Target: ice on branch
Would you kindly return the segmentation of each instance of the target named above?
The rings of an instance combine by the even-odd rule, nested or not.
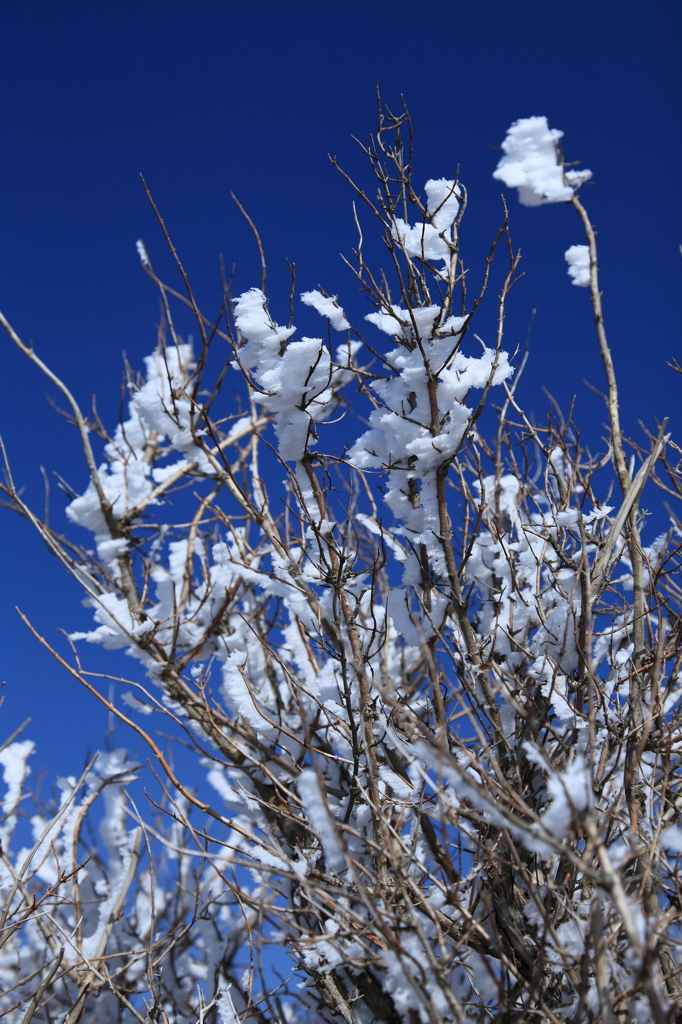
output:
[[[427,195],[427,212],[429,219],[413,226],[406,223],[402,218],[396,217],[392,230],[393,237],[404,249],[409,256],[429,261],[450,261],[452,249],[452,227],[456,219],[459,208],[460,188],[455,181],[442,178],[428,180],[425,185],[425,191]]]
[[[565,259],[569,265],[568,270],[568,274],[572,279],[572,283],[577,286],[586,287],[590,285],[590,259],[589,246],[582,244],[578,244],[570,247],[565,253]]]
[[[523,205],[532,206],[549,203],[570,201],[576,188],[591,177],[592,171],[565,170],[559,142],[564,133],[556,129],[550,129],[546,117],[537,116],[516,120],[509,129],[502,145],[504,154],[492,176],[509,187],[518,189],[519,200]]]

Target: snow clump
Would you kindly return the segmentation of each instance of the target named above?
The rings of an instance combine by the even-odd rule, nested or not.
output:
[[[402,218],[396,217],[392,232],[393,237],[404,249],[408,256],[430,261],[441,260],[448,264],[451,258],[452,228],[459,210],[458,198],[462,191],[455,181],[442,178],[428,180],[424,186],[427,197],[427,210],[431,223],[424,221],[413,226],[406,223]]]
[[[559,142],[564,133],[557,129],[550,129],[546,117],[535,116],[518,120],[511,125],[501,148],[505,152],[492,176],[509,187],[518,189],[519,199],[522,205],[533,206],[553,202],[568,202],[572,199],[575,189],[591,177],[592,171],[565,170]]]
[[[568,272],[569,276],[573,279],[573,284],[577,286],[586,287],[590,285],[590,257],[588,245],[581,244],[571,246],[565,253],[565,259],[569,265]]]

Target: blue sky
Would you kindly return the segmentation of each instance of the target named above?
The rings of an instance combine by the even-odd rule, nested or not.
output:
[[[234,191],[261,229],[270,268],[268,290],[274,317],[287,318],[289,275],[284,258],[296,262],[300,291],[321,284],[361,318],[363,300],[339,256],[355,245],[350,190],[326,159],[329,152],[368,188],[372,179],[351,136],[365,139],[375,126],[377,81],[387,104],[397,108],[404,93],[416,128],[416,180],[452,175],[458,166],[471,195],[462,244],[476,277],[500,219],[500,185],[491,178],[506,129],[517,118],[541,113],[565,133],[565,153],[595,173],[583,196],[597,228],[606,321],[620,382],[625,428],[640,438],[638,423],[669,415],[679,443],[679,385],[665,360],[680,353],[681,204],[680,66],[682,9],[676,1],[577,0],[571,6],[543,0],[417,3],[381,0],[330,2],[179,2],[175,0],[99,0],[95,3],[0,0],[0,240],[0,309],[87,406],[95,391],[101,416],[113,429],[118,415],[123,350],[135,368],[154,346],[158,300],[135,255],[135,239],[143,236],[158,271],[171,278],[172,267],[140,184],[140,171],[150,185],[204,308],[217,311],[220,299],[219,254],[236,267],[236,290],[259,283],[258,261],[250,233],[229,196]],[[59,644],[58,628],[86,629],[90,620],[76,589],[26,524],[0,509],[4,702],[3,736],[30,713],[39,762],[54,772],[77,772],[88,748],[99,745],[106,719],[28,636],[12,608],[18,603],[45,635]],[[587,291],[571,286],[562,254],[569,245],[583,241],[575,213],[559,205],[527,210],[510,195],[512,237],[522,250],[525,275],[511,298],[507,345],[523,345],[533,304],[537,309],[522,396],[528,409],[543,417],[546,387],[566,409],[576,394],[576,418],[597,448],[605,412],[583,380],[602,386]],[[42,463],[81,490],[87,482],[71,429],[49,408],[44,381],[3,336],[0,340],[5,381],[0,425],[16,479],[35,508],[43,508]],[[53,522],[63,523],[63,500],[52,485]],[[489,337],[493,317],[481,317],[477,332]]]

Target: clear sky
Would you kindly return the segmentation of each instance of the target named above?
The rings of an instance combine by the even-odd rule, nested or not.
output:
[[[143,236],[157,269],[170,278],[171,266],[138,178],[144,173],[206,311],[217,310],[220,298],[219,253],[237,266],[236,290],[259,283],[258,259],[248,230],[229,197],[233,190],[260,227],[270,267],[269,292],[274,317],[287,319],[289,278],[285,257],[296,262],[300,291],[321,284],[360,318],[363,300],[339,256],[355,245],[350,190],[326,159],[330,152],[369,188],[373,182],[350,135],[363,139],[375,128],[377,81],[389,106],[398,107],[404,93],[417,131],[417,181],[459,173],[471,196],[463,236],[466,260],[476,276],[500,218],[500,185],[491,178],[506,129],[513,120],[541,113],[565,133],[565,154],[595,172],[583,195],[597,227],[606,322],[620,380],[625,430],[642,438],[638,423],[669,415],[680,444],[680,378],[666,368],[666,358],[681,356],[680,321],[682,7],[677,0],[576,0],[571,5],[548,0],[474,0],[409,3],[402,0],[267,0],[263,2],[152,0],[0,0],[0,309],[87,406],[96,391],[100,415],[113,428],[117,420],[123,350],[135,368],[154,346],[158,299],[136,256],[134,240]],[[77,772],[88,747],[99,745],[106,719],[25,632],[13,609],[17,603],[49,638],[59,644],[58,628],[88,629],[91,614],[80,606],[80,595],[26,524],[0,509],[0,613],[5,706],[0,739],[30,713],[39,762],[54,772]],[[512,237],[523,250],[525,277],[511,298],[507,345],[523,345],[533,304],[537,306],[523,396],[527,409],[544,416],[546,387],[566,409],[576,395],[576,418],[597,448],[606,415],[583,381],[602,387],[587,290],[571,286],[563,258],[566,247],[583,241],[574,211],[558,205],[528,210],[510,196]],[[0,339],[5,384],[0,426],[16,478],[36,510],[44,506],[40,464],[82,490],[87,482],[72,431],[45,401],[46,384],[4,336]],[[62,525],[64,499],[52,484],[52,521]],[[493,318],[483,316],[476,330],[489,340]],[[97,651],[87,650],[92,664],[105,665]]]

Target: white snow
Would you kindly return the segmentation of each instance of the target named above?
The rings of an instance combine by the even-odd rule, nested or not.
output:
[[[662,835],[661,840],[662,846],[666,849],[677,854],[682,854],[682,828],[675,826],[669,826]]]
[[[465,323],[463,318],[450,317],[439,327],[440,307],[430,306],[408,310],[395,306],[370,314],[365,318],[384,332],[404,342],[387,353],[388,362],[397,370],[395,375],[375,380],[370,385],[382,403],[369,414],[370,429],[359,438],[349,451],[348,460],[358,468],[382,470],[390,467],[385,501],[398,523],[392,530],[393,535],[409,537],[411,551],[403,558],[402,587],[392,592],[390,614],[410,645],[420,643],[420,636],[409,610],[410,594],[401,588],[419,588],[421,579],[421,568],[415,550],[422,544],[436,573],[446,575],[436,495],[436,475],[439,467],[455,455],[468,426],[471,410],[464,402],[470,390],[500,384],[512,374],[507,353],[485,348],[479,357],[470,357],[459,351],[452,355],[458,335]],[[437,403],[442,416],[437,434],[429,429],[432,412],[424,357],[431,367],[439,369],[436,390]],[[436,605],[432,616],[418,615],[422,639],[429,639],[440,624]],[[406,483],[411,479],[419,482],[419,504],[415,507],[408,495]]]
[[[590,801],[591,787],[591,779],[583,756],[579,754],[568,768],[562,773],[551,772],[547,784],[547,790],[552,799],[551,804],[542,817],[542,823],[547,833],[561,840],[567,833],[574,811],[580,812],[586,809]]]
[[[223,681],[221,690],[227,706],[237,715],[245,718],[256,731],[263,733],[270,728],[269,724],[259,711],[255,698],[247,684],[242,670],[246,660],[247,652],[238,650],[229,655],[223,665]]]
[[[346,318],[343,309],[337,305],[337,296],[331,297],[325,297],[317,290],[311,290],[301,294],[300,298],[303,303],[314,308],[319,313],[330,321],[331,326],[338,331],[344,331],[350,329],[350,324]]]
[[[330,813],[326,797],[322,794],[316,772],[312,769],[305,769],[299,776],[296,783],[299,795],[303,803],[307,817],[315,830],[319,835],[329,867],[337,873],[343,872],[346,868],[345,858],[330,819]]]
[[[120,520],[132,509],[148,501],[154,486],[182,466],[195,463],[198,470],[208,474],[212,472],[212,465],[194,439],[194,411],[189,398],[179,395],[193,368],[191,345],[181,345],[157,352],[145,358],[146,380],[139,390],[131,390],[128,419],[118,426],[113,439],[104,449],[106,460],[98,469],[99,483],[115,520]],[[117,561],[127,550],[127,540],[112,537],[103,512],[95,485],[91,479],[85,492],[66,507],[68,519],[94,532],[98,556],[116,579],[119,573]],[[185,457],[174,465],[153,469],[144,454],[151,437],[166,439],[165,451],[173,450]]]
[[[138,239],[136,243],[136,247],[138,255],[143,266],[149,266],[150,264],[149,258],[147,253],[146,248],[142,239]]]
[[[5,749],[0,751],[0,763],[3,767],[3,780],[8,788],[2,801],[2,812],[6,815],[14,811],[21,795],[23,784],[30,771],[26,762],[35,749],[34,741],[24,740],[11,743]]]
[[[565,253],[565,258],[569,266],[568,273],[571,278],[574,285],[582,287],[587,287],[590,283],[590,257],[588,245],[578,244],[570,247]]]
[[[145,715],[151,715],[153,709],[148,705],[139,700],[131,691],[125,691],[121,696],[122,701],[134,710]]]
[[[459,205],[458,197],[461,193],[458,185],[452,180],[442,178],[428,180],[425,185],[425,191],[427,195],[427,211],[432,223],[425,220],[410,227],[402,218],[396,217],[392,232],[394,239],[404,248],[407,255],[425,260],[450,262],[451,252],[448,242],[452,242],[452,226],[457,216]]]
[[[221,1024],[240,1024],[240,1019],[237,1015],[231,998],[229,994],[229,985],[227,990],[220,994],[216,1000],[216,1006]]]
[[[523,205],[534,206],[546,203],[571,201],[575,188],[591,177],[591,171],[565,171],[558,144],[564,133],[556,129],[550,129],[546,117],[535,116],[520,119],[512,124],[501,147],[505,154],[499,162],[493,177],[508,186],[518,189],[519,200]]]
[[[556,518],[556,522],[558,526],[570,528],[576,526],[578,523],[581,515],[577,509],[570,509],[568,510],[557,513]]]

